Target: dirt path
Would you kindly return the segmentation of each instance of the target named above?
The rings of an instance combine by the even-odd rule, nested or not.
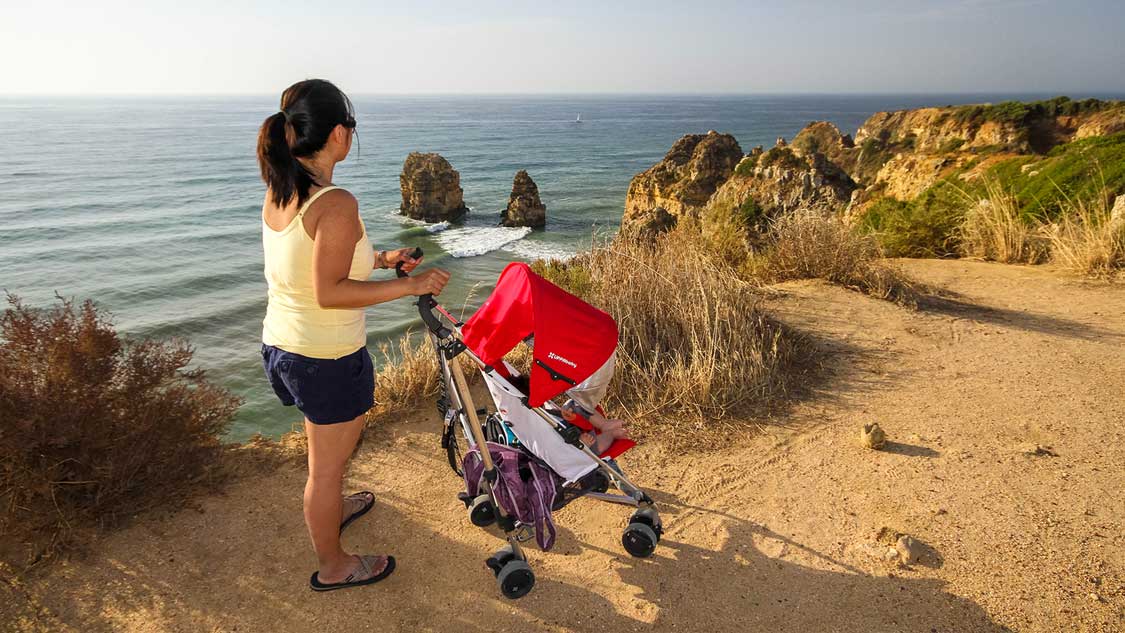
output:
[[[317,595],[304,588],[313,563],[300,518],[302,471],[296,464],[234,485],[226,494],[169,517],[144,520],[106,540],[88,560],[61,565],[50,576],[8,593],[34,597],[13,628],[86,631],[674,631],[1122,631],[1125,623],[1125,289],[1068,280],[1048,270],[964,262],[904,261],[909,274],[957,293],[957,298],[917,313],[819,283],[788,284],[769,309],[831,354],[827,374],[775,425],[722,451],[687,457],[650,444],[635,451],[624,466],[661,501],[667,532],[655,558],[641,562],[625,555],[618,541],[628,510],[583,500],[559,513],[560,541],[552,553],[531,553],[538,580],[534,593],[515,603],[502,599],[482,561],[500,542],[467,522],[427,411],[370,439],[352,468],[350,488],[375,490],[379,505],[345,539],[355,550],[396,553],[401,569],[377,587]],[[929,548],[920,562],[904,569],[875,557],[874,532],[884,527],[911,535]],[[857,428],[863,421],[878,421],[892,437],[887,451],[875,452],[857,446]]]

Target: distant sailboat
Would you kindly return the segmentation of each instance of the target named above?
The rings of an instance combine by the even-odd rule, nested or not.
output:
[[[580,113],[578,113],[575,123],[580,123],[582,122]]]

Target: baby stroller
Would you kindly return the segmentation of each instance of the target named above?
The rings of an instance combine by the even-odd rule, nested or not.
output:
[[[455,318],[429,295],[420,297],[417,305],[437,353],[442,382],[438,410],[445,420],[441,442],[454,473],[473,471],[461,496],[474,526],[499,525],[507,544],[486,560],[504,596],[515,600],[531,591],[535,578],[521,544],[534,537],[544,549],[543,523],[520,521],[507,510],[515,503],[503,494],[514,454],[522,465],[518,474],[528,481],[528,471],[550,470],[552,512],[578,498],[587,497],[636,507],[622,534],[622,544],[628,553],[639,558],[651,556],[663,532],[654,501],[623,474],[615,459],[635,444],[631,440],[617,439],[599,456],[581,438],[593,428],[583,415],[566,415],[552,400],[567,392],[575,402],[596,405],[611,378],[618,333],[614,319],[533,273],[528,265],[514,262],[506,267],[486,303],[464,323]],[[464,354],[481,373],[495,407],[476,408],[458,357]],[[524,377],[503,358],[522,342],[531,345],[533,359],[528,377]],[[414,258],[422,257],[421,249],[415,249]]]

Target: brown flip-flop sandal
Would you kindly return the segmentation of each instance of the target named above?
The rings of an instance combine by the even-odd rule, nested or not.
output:
[[[356,520],[363,516],[371,510],[375,501],[375,497],[373,493],[369,491],[363,491],[346,496],[345,500],[359,499],[364,502],[360,509],[350,515],[341,523],[340,532],[342,533],[346,527]]]
[[[314,591],[322,592],[345,588],[363,586],[377,583],[392,574],[396,566],[394,556],[386,556],[384,569],[377,574],[372,574],[372,570],[376,567],[376,561],[384,557],[371,555],[358,556],[359,568],[341,582],[337,583],[321,583],[318,578],[318,572],[314,572],[310,577],[309,586]]]

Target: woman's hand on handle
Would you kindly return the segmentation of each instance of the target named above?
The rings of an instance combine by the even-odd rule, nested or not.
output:
[[[415,258],[411,255],[416,251],[414,247],[407,247],[394,250],[389,250],[382,253],[383,260],[382,267],[391,269],[395,268],[397,264],[401,263],[403,271],[409,273],[422,262],[422,257]]]
[[[418,296],[430,294],[438,297],[450,278],[450,273],[442,269],[434,268],[422,272],[408,278],[412,285],[411,294]],[[406,270],[405,263],[402,269]]]

